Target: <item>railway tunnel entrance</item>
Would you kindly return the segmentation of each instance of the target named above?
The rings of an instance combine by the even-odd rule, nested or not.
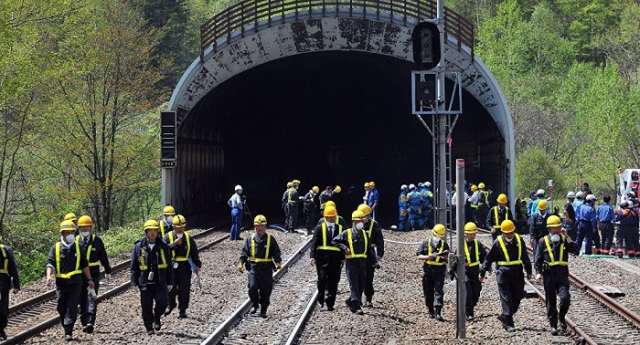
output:
[[[319,19],[294,19],[250,34],[219,38],[212,47],[203,47],[203,57],[192,64],[174,91],[168,110],[176,112],[179,121],[177,162],[175,169],[163,169],[163,201],[173,203],[195,223],[204,223],[229,213],[225,203],[237,183],[244,186],[252,212],[265,213],[271,222],[281,222],[280,200],[287,180],[302,179],[301,194],[313,186],[340,185],[344,188],[338,199],[339,212],[348,215],[362,199],[364,181],[375,180],[381,193],[380,216],[384,226],[394,224],[397,216],[397,197],[400,185],[432,180],[432,156],[431,137],[411,113],[410,94],[411,49],[410,44],[411,22],[405,25],[384,19],[380,17],[369,19],[336,16]],[[506,104],[495,81],[484,67],[461,42],[463,37],[450,35],[446,54],[449,67],[463,73],[463,113],[452,135],[452,157],[467,160],[467,181],[484,181],[496,191],[512,192],[513,138],[511,121]],[[377,31],[380,37],[375,45]]]

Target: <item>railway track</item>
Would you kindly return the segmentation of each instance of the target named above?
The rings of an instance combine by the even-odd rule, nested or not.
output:
[[[260,337],[260,343],[276,344],[292,343],[287,339],[291,338],[291,330],[295,329],[298,335],[305,322],[298,319],[301,312],[308,316],[315,304],[316,291],[315,286],[315,271],[307,266],[307,262],[301,260],[309,250],[312,240],[309,238],[291,255],[279,271],[273,272],[274,288],[272,294],[272,300],[278,300],[277,304],[271,305],[266,319],[248,314],[251,304],[248,298],[237,308],[201,343],[202,345],[221,344],[255,344],[256,335]],[[269,330],[269,338],[265,338],[264,333],[265,328]]]
[[[7,328],[7,333],[14,335],[0,343],[0,345],[19,344],[53,326],[59,323],[59,316],[56,309],[56,294],[55,290],[51,290],[14,305],[9,308],[9,322]],[[97,298],[98,302],[119,295],[131,287],[128,268],[130,267],[130,260],[125,260],[113,266],[111,279],[101,282],[100,289],[101,290]],[[224,235],[205,243],[199,243],[199,250],[205,250],[227,239],[230,235]],[[193,239],[203,239],[214,233],[214,228],[210,228],[193,235]]]
[[[567,317],[567,324],[582,343],[593,345],[617,345],[640,344],[640,315],[630,310],[599,290],[595,285],[589,283],[570,271],[569,278],[572,285],[571,290],[571,302],[570,315],[581,315],[577,318]],[[534,281],[527,281],[535,290],[539,298],[545,300],[542,286]],[[483,232],[490,233],[487,229],[479,229]],[[532,248],[527,246],[528,252],[532,253]],[[607,311],[603,312],[602,306],[606,306]]]

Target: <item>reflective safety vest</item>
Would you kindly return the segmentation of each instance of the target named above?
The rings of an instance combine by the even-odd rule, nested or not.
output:
[[[368,241],[368,237],[365,230],[359,230],[361,231],[364,238],[364,249],[362,253],[355,253],[354,249],[353,240],[352,229],[348,229],[347,232],[347,240],[350,252],[350,254],[345,256],[346,259],[348,259],[367,258]]]
[[[287,196],[288,202],[289,204],[296,203],[297,200],[292,199],[292,196],[296,189],[292,188],[287,191]]]
[[[375,222],[376,221],[372,219],[370,222],[370,224],[368,230],[366,230],[368,237],[371,238],[374,224]]]
[[[92,262],[90,259],[93,248],[93,243],[95,240],[95,234],[92,234],[91,237],[91,241],[90,241],[86,251],[86,258],[89,266],[92,267],[96,267],[100,265],[99,261]],[[81,236],[76,236],[76,242],[78,242],[81,240]]]
[[[518,252],[518,256],[517,260],[511,260],[510,258],[505,244],[502,235],[498,236],[498,241],[503,253],[505,261],[498,261],[497,264],[501,266],[509,266],[522,265],[522,248],[521,239],[519,235],[515,233],[515,239],[517,242]]]
[[[550,242],[549,236],[548,235],[544,237],[544,238],[550,261],[548,264],[550,266],[568,266],[568,261],[563,261],[565,245],[564,242],[561,242],[560,247],[559,257],[556,261]]]
[[[464,248],[465,252],[466,260],[465,266],[470,267],[475,267],[480,265],[480,258],[479,243],[477,239],[474,239],[475,255],[475,260],[471,261],[471,256],[467,246],[465,242],[465,244]]]
[[[160,234],[162,239],[164,238],[166,231],[165,226],[166,228],[166,224],[164,219],[160,221]]]
[[[7,253],[3,244],[0,244],[0,250],[2,254],[3,259],[2,264],[0,267],[0,274],[8,274],[9,259]]]
[[[264,258],[257,258],[256,255],[256,247],[255,236],[252,237],[251,242],[250,254],[249,261],[256,263],[271,262],[272,262],[272,258],[270,256],[271,234],[267,234],[267,240],[265,254]]]
[[[55,251],[56,269],[56,278],[65,279],[70,279],[75,275],[82,274],[82,269],[80,268],[81,262],[81,251],[79,241],[75,241],[76,259],[76,264],[74,270],[66,273],[62,273],[61,268],[61,243],[59,242],[56,243]]]
[[[339,248],[335,246],[329,245],[328,232],[328,227],[326,223],[327,222],[323,222],[321,226],[322,236],[322,245],[317,247],[316,249],[319,250],[336,251],[340,251],[340,249]],[[343,229],[342,225],[338,224],[335,225],[338,226],[338,234],[342,233]]]
[[[499,211],[498,213],[499,207],[500,206],[496,206],[493,208],[494,218],[494,228],[500,228],[500,224],[501,224],[499,217]],[[508,207],[505,207],[505,218],[503,221],[505,220],[509,220],[509,211]]]
[[[139,257],[139,270],[144,271],[148,270],[148,266],[147,266],[143,252],[144,249],[141,246],[140,250],[141,250]],[[159,247],[161,262],[161,263],[157,265],[158,269],[164,269],[168,268],[168,265],[166,259],[165,253],[163,249]],[[156,246],[158,245],[157,243]]]
[[[446,262],[441,262],[441,260],[440,256],[436,256],[435,260],[425,260],[425,264],[435,266],[442,266],[446,264]],[[427,253],[429,256],[433,254],[432,244],[430,240],[427,245],[428,249]],[[441,243],[438,249],[438,253],[442,253],[442,252],[444,248],[445,241],[441,240]]]
[[[184,241],[186,241],[186,255],[184,256],[176,256],[176,251],[172,249],[172,259],[177,262],[184,262],[189,260],[191,247],[190,242],[190,238],[187,232],[184,232]],[[171,244],[174,242],[173,231],[172,231],[168,233],[169,244]]]
[[[480,191],[480,197],[479,204],[482,205],[489,205],[489,197],[490,193],[487,191]]]

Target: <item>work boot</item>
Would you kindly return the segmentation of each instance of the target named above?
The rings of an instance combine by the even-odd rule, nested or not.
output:
[[[441,314],[441,308],[436,308],[435,319],[438,321],[444,321],[444,319]]]
[[[365,304],[365,307],[369,308],[373,308],[373,306],[372,301],[368,300]]]
[[[160,331],[161,327],[161,323],[158,321],[153,323],[153,329],[156,331]]]
[[[88,323],[90,324],[85,325],[83,328],[83,332],[89,334],[93,333],[94,328],[92,324]]]
[[[428,308],[429,317],[432,319],[436,318],[435,317],[435,314],[433,308]]]
[[[550,332],[552,336],[557,336],[558,334],[558,329],[555,327],[551,327]]]
[[[327,305],[327,310],[330,311],[334,311],[334,306],[332,305]]]
[[[362,308],[358,307],[355,312],[359,315],[364,315],[364,312]]]
[[[268,306],[266,305],[262,305],[260,309],[260,317],[265,318],[266,318],[267,314],[267,312]]]
[[[317,302],[320,306],[320,308],[324,307],[324,302],[325,304],[324,300],[322,300],[318,299]]]
[[[250,314],[255,314],[257,312],[258,308],[258,306],[257,305],[253,305],[250,311]]]
[[[560,330],[564,333],[567,331],[567,327],[566,320],[563,318],[562,317],[559,321],[560,326]]]
[[[148,329],[147,331],[147,335],[152,335],[154,334],[154,330],[152,329]]]
[[[505,327],[505,329],[507,332],[511,332],[509,333],[515,332],[515,327],[511,325],[509,325]]]
[[[509,326],[510,327],[508,318],[505,316],[501,314],[496,318],[502,323],[503,328],[508,331]]]
[[[179,316],[178,318],[181,319],[186,319],[187,317],[186,311],[180,311]]]
[[[164,314],[164,316],[166,316],[170,315],[176,306],[177,305],[169,305],[169,307],[168,308]]]
[[[65,334],[64,339],[67,342],[73,341],[73,336],[70,334]]]
[[[471,313],[470,313],[466,315],[466,321],[473,321],[474,319],[474,315]]]

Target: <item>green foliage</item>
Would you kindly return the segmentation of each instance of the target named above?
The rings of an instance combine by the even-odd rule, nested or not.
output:
[[[555,193],[562,193],[566,191],[564,175],[558,168],[556,164],[551,160],[544,150],[532,146],[520,154],[516,163],[516,187],[520,194],[528,196],[528,192],[547,186],[548,180],[553,180],[554,184]]]

